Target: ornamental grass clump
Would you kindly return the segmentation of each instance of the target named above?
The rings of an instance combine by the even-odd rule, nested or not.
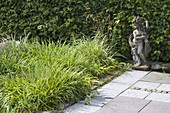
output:
[[[51,72],[45,72],[48,70],[46,69],[39,71],[39,75],[31,75],[34,73],[30,73],[26,76],[19,75],[13,76],[5,76],[0,78],[1,86],[0,95],[1,101],[0,106],[1,104],[1,111],[5,113],[25,113],[42,111],[49,110],[60,109],[64,107],[64,103],[69,103],[69,102],[77,99],[84,98],[91,90],[91,79],[88,75],[84,75],[83,72],[77,72],[76,70],[59,68],[61,69],[59,69],[50,71]]]
[[[7,113],[26,113],[46,111],[52,110],[56,109],[57,110],[62,109],[68,104],[79,100],[84,98],[92,93],[92,87],[94,83],[98,78],[102,77],[112,69],[120,68],[118,62],[109,56],[108,50],[104,45],[104,41],[100,41],[99,39],[87,40],[77,40],[70,44],[52,43],[31,43],[21,40],[19,44],[14,41],[12,41],[5,46],[0,49],[0,99],[0,112]]]

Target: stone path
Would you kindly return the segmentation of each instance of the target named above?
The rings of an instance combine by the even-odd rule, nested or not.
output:
[[[96,94],[89,105],[85,105],[83,100],[81,101],[68,108],[63,112],[66,113],[170,113],[170,74],[155,72],[144,71],[130,70],[110,82],[102,87],[102,88],[98,89],[99,94]]]

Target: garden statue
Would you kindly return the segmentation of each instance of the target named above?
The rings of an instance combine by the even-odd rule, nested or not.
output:
[[[145,69],[151,68],[150,67],[147,62],[146,58],[148,55],[151,49],[150,46],[148,39],[149,35],[148,37],[148,30],[149,24],[148,26],[148,21],[146,21],[141,17],[138,16],[134,18],[132,22],[134,26],[135,30],[133,32],[129,37],[129,43],[131,47],[131,50],[133,58],[134,64],[132,68],[137,69],[142,69],[147,70]]]

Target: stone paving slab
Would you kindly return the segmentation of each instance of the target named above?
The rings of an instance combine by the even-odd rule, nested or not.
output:
[[[141,78],[141,77],[146,75],[150,73],[150,71],[145,71],[133,70],[129,70],[127,71],[123,74],[128,74],[132,76],[136,76],[137,78]]]
[[[170,84],[161,84],[157,89],[157,90],[164,91],[170,91]]]
[[[93,112],[96,113],[116,113],[114,110],[109,107],[105,105],[105,106],[98,110],[99,111]]]
[[[138,113],[170,113],[170,104],[162,102],[160,102],[152,101],[152,102],[148,104],[145,108],[141,110],[142,111]]]
[[[170,103],[170,94],[158,93],[152,92],[154,93],[152,93],[147,97],[145,98],[148,100],[150,100],[157,101]]]
[[[100,109],[101,107],[94,106],[86,105],[80,103],[76,103],[78,104],[75,104],[72,106],[68,108],[63,112],[65,113],[92,113]]]
[[[104,106],[104,107],[94,113],[137,113],[137,112],[132,110],[124,111],[123,109],[121,110],[115,110],[111,108],[108,106]]]
[[[119,95],[121,96],[130,97],[143,99],[149,95],[150,93],[150,92],[138,90],[129,89],[127,90],[121,94]]]
[[[137,113],[146,105],[151,101],[147,100],[140,99],[134,98],[132,98],[120,96],[118,97],[117,97],[108,103],[102,108],[95,112],[96,113]]]
[[[145,89],[150,89],[148,90],[153,89],[157,89],[159,85],[160,86],[162,84],[158,83],[154,83],[141,81],[138,81],[137,83],[133,85],[135,87]]]
[[[129,84],[117,83],[111,82],[105,85],[101,88],[97,90],[98,92],[99,93],[94,96],[98,96],[106,98],[114,98],[124,91],[130,87],[130,85]]]
[[[111,82],[116,82],[126,84],[131,84],[129,85],[133,84],[143,77],[147,75],[149,72],[150,71],[143,71],[129,70],[131,71],[127,71],[120,76],[112,80]]]
[[[100,93],[94,96],[100,96],[108,99],[112,99],[119,95],[121,92],[122,91],[109,90],[110,89],[104,90],[106,89],[98,89],[97,91]]]
[[[93,106],[97,106],[101,107],[105,105],[107,103],[113,99],[108,99],[101,96],[96,96],[90,101],[89,105]],[[83,101],[80,101],[80,103],[85,104],[86,103],[84,99]]]
[[[129,88],[130,86],[131,85],[121,83],[117,83],[111,82],[107,84],[106,84],[101,88],[103,89],[107,89],[116,91],[120,91],[121,92]]]
[[[152,72],[150,73],[140,80],[144,81],[153,82],[154,82],[166,84],[170,84],[170,74],[166,73],[154,72]]]

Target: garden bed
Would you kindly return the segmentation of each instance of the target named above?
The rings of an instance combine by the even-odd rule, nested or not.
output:
[[[72,103],[91,95],[94,90],[94,86],[99,86],[104,83],[110,79],[101,79],[106,77],[112,70],[127,69],[126,64],[122,64],[112,57],[111,56],[109,49],[104,46],[104,42],[97,39],[91,40],[77,40],[71,44],[51,43],[47,44],[43,43],[28,43],[24,40],[21,41],[19,45],[13,41],[0,49],[1,54],[0,55],[0,102],[0,111],[3,112],[8,113],[12,112],[17,113],[21,113],[37,112],[53,110],[61,110]],[[112,76],[108,77],[112,79]]]

